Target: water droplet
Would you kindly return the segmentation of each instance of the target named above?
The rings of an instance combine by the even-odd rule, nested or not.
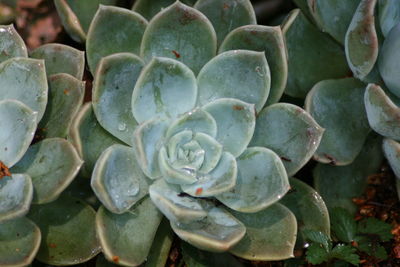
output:
[[[139,187],[132,187],[134,188],[130,188],[126,191],[126,195],[129,196],[133,196],[137,195],[139,191]]]
[[[121,131],[125,131],[126,129],[126,124],[124,123],[119,123],[118,126],[118,130]]]

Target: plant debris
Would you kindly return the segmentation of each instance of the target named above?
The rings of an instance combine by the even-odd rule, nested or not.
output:
[[[7,176],[11,176],[11,173],[6,165],[1,161],[0,162],[0,179]]]

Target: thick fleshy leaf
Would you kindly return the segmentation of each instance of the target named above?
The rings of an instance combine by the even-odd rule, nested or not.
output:
[[[176,118],[177,116],[194,108],[196,102],[197,92],[197,88],[196,79],[192,71],[182,63],[172,59],[166,58],[154,58],[143,70],[139,77],[133,92],[132,99],[132,111],[134,116],[138,123],[157,117]]]
[[[28,57],[27,49],[23,40],[17,32],[12,24],[10,25],[4,25],[0,26],[0,62],[7,60],[14,57]]]
[[[386,85],[390,91],[398,97],[400,97],[400,77],[396,70],[399,69],[400,55],[398,52],[398,48],[400,44],[400,23],[395,26],[392,29],[388,34],[380,50],[380,54],[378,62],[379,71]]]
[[[240,155],[247,147],[253,135],[255,126],[255,112],[254,105],[246,103],[236,99],[226,98],[220,98],[204,106],[203,109],[212,115],[217,124],[217,135],[216,140],[223,145],[225,151],[229,152],[236,157]]]
[[[0,129],[1,127],[0,136],[0,161],[8,167],[11,167],[20,160],[28,148],[34,136],[37,124],[37,112],[33,112],[27,105],[15,100],[4,100],[0,102]]]
[[[200,108],[198,108],[184,114],[174,121],[169,127],[166,134],[166,138],[168,139],[177,133],[186,130],[190,130],[196,133],[204,133],[214,138],[217,133],[217,126],[215,121],[213,117],[209,113],[205,111]]]
[[[322,80],[329,79],[342,78],[348,76],[351,72],[347,65],[345,54],[341,46],[326,34],[322,32],[309,22],[305,16],[298,10],[293,10],[290,14],[282,26],[283,32],[286,39],[289,61],[289,72],[288,81],[285,93],[293,97],[304,98],[308,92],[316,83]],[[308,64],[305,62],[312,62],[312,64]]]
[[[329,163],[335,165],[346,165],[351,163],[361,150],[365,140],[370,130],[363,100],[365,89],[365,85],[354,78],[347,78],[336,80],[327,80],[317,83],[309,93],[306,100],[305,105],[306,109],[316,121],[320,125],[326,129],[323,136],[320,144],[314,156],[315,159],[323,163]]]
[[[265,103],[269,94],[270,86],[270,70],[263,52],[258,52],[246,50],[235,50],[222,53],[214,58],[203,67],[198,76],[198,96],[197,105],[202,106],[210,102],[220,98],[235,98],[248,103],[254,104],[257,111],[261,110]]]
[[[374,11],[377,0],[361,0],[355,12],[346,34],[345,41],[345,48],[347,61],[355,77],[362,79],[366,77],[371,71],[374,66],[378,56],[378,37],[375,28],[375,22]]]
[[[88,64],[92,73],[94,73],[101,58],[115,53],[124,52],[139,54],[142,37],[147,26],[147,20],[143,18],[140,14],[131,11],[127,9],[111,6],[106,6],[100,5],[100,6],[91,24],[87,37],[86,47],[87,53]]]
[[[100,156],[93,170],[91,181],[91,185],[97,196],[106,208],[112,212],[119,214],[125,212],[148,193],[148,189],[149,183],[146,177],[143,173],[138,165],[134,151],[131,147],[116,144],[105,150]]]
[[[156,15],[149,24],[144,34],[141,46],[141,55],[147,63],[154,57],[167,57],[177,59],[185,64],[197,74],[204,65],[206,63],[215,56],[217,47],[216,34],[211,23],[203,14],[196,10],[185,5],[178,1],[173,4]]]
[[[168,125],[168,121],[158,119],[154,119],[146,122],[142,124],[135,130],[134,135],[134,146],[137,157],[137,159],[142,170],[149,178],[154,179],[159,178],[161,175],[159,167],[159,152],[162,145],[165,142],[164,137],[167,130]]]
[[[318,26],[323,32],[326,32],[332,36],[336,40],[343,45],[344,43],[346,33],[351,21],[360,1],[360,0],[343,1],[341,0],[308,0],[308,4],[310,13]]]
[[[281,158],[285,166],[288,176],[292,176],[306,164],[312,156],[319,145],[323,135],[324,129],[319,126],[311,116],[311,115],[299,107],[291,104],[279,103],[267,107],[260,112],[257,117],[255,132],[252,140],[250,146],[262,146],[270,149],[277,153]]]
[[[249,0],[233,0],[229,1],[223,0],[200,0],[196,2],[194,7],[201,12],[206,15],[211,22],[215,30],[217,35],[217,39],[219,44],[224,40],[225,36],[233,30],[241,26],[253,24],[257,24],[256,19],[255,13],[251,3]]]
[[[220,158],[218,165],[214,168],[208,173],[199,175],[197,178],[198,179],[196,183],[188,185],[180,185],[183,191],[193,196],[198,197],[209,197],[217,195],[228,191],[235,187],[236,182],[237,178],[237,165],[235,157],[231,154],[225,151]]]
[[[182,250],[182,254],[183,260],[188,267],[208,267],[212,266],[227,267],[244,267],[244,265],[237,259],[229,253],[214,253],[206,251],[201,250],[194,247],[185,242],[180,243]]]
[[[16,218],[20,217],[24,215],[28,212],[31,203],[33,192],[33,188],[32,184],[31,179],[28,175],[24,174],[12,174],[11,178],[7,176],[0,179],[0,221],[10,220]]]
[[[93,208],[79,199],[65,196],[61,196],[57,201],[42,205],[33,205],[28,215],[28,217],[38,225],[42,233],[42,240],[39,251],[36,257],[39,261],[52,265],[72,265],[85,262],[97,255],[100,251],[100,247],[96,238],[95,225],[95,218],[96,214]]]
[[[75,177],[83,163],[72,144],[64,139],[58,138],[49,138],[35,144],[30,147],[24,156],[11,170],[12,172],[25,173],[31,177],[34,189],[33,203],[38,204],[46,203],[52,201],[58,197],[61,193],[72,181]]]
[[[400,109],[385,93],[379,85],[369,84],[365,92],[364,98],[366,111],[368,118],[369,124],[373,130],[382,135],[386,137],[394,139],[400,141]]]
[[[39,248],[41,237],[40,229],[31,221],[23,216],[22,218],[21,218],[0,223],[0,266],[27,266],[32,262]]]
[[[222,154],[223,148],[221,144],[220,144],[213,138],[208,135],[201,133],[196,133],[194,137],[194,140],[199,143],[200,147],[204,150],[204,159],[201,166],[199,170],[199,172],[204,173],[208,173],[214,169],[217,165],[220,160]],[[214,173],[218,173],[217,177],[218,176],[223,173],[225,172],[221,170],[225,169],[223,168],[218,170],[222,171],[222,173],[220,172],[215,171]],[[224,156],[228,158],[229,160],[230,156],[226,155]],[[226,161],[230,163],[230,160]],[[230,165],[232,164],[227,164]]]
[[[153,243],[148,255],[145,267],[164,267],[168,259],[174,237],[174,235],[169,223],[168,219],[164,217],[160,224],[155,236]]]
[[[204,218],[207,214],[198,201],[194,198],[187,196],[182,195],[179,186],[167,183],[162,178],[151,185],[149,190],[150,196],[153,202],[166,217],[171,221],[178,223],[189,223],[193,221],[197,221]]]
[[[229,33],[219,48],[220,53],[228,50],[243,49],[264,52],[270,69],[271,81],[271,86],[269,96],[267,100],[267,105],[278,102],[282,95],[287,82],[288,68],[286,49],[286,45],[281,28],[279,27],[273,27],[258,25],[248,25],[236,29]]]
[[[105,149],[114,144],[118,144],[121,142],[111,135],[99,125],[90,103],[83,106],[75,118],[70,131],[71,140],[80,156],[84,160],[84,164],[82,167],[82,174],[87,177],[90,177],[95,164],[99,156]]]
[[[98,210],[96,218],[96,230],[103,252],[108,260],[121,265],[131,266],[135,266],[139,265],[146,260],[158,227],[163,216],[153,204],[150,198],[145,198],[143,201],[133,207],[130,211],[120,215],[111,213],[102,207]]]
[[[256,213],[248,214],[237,212],[233,212],[233,215],[241,221],[242,221],[246,228],[246,233],[243,239],[229,251],[239,257],[251,260],[259,260],[263,261],[287,259],[293,257],[293,251],[296,240],[297,226],[296,219],[292,212],[281,204],[277,203],[272,206]]]
[[[400,178],[400,144],[397,142],[393,140],[389,139],[384,139],[383,142],[383,150],[384,154],[390,165],[395,175],[399,180]]]
[[[73,120],[82,105],[85,91],[85,82],[83,82],[66,73],[59,73],[61,74],[56,74],[49,77],[49,83],[48,102],[45,113],[38,126],[40,131],[38,135],[49,138],[50,137],[61,137],[63,138],[67,136]]]
[[[291,189],[280,202],[292,211],[296,217],[298,226],[297,243],[302,246],[301,242],[304,241],[302,234],[304,230],[312,230],[321,232],[330,237],[330,220],[328,211],[324,201],[318,193],[311,187],[302,181],[295,178],[289,178]]]
[[[39,60],[26,58],[13,58],[0,63],[0,101],[6,99],[14,99],[20,101],[38,113],[37,116],[37,121],[40,121],[44,113],[46,107],[48,96],[48,88],[45,68],[43,60]]]
[[[55,74],[62,73],[66,73],[80,80],[82,79],[85,66],[85,57],[84,52],[63,44],[52,43],[43,45],[37,48],[30,53],[30,57],[38,59],[45,59],[46,72],[48,76]]]
[[[149,20],[153,18],[154,16],[165,8],[171,5],[177,1],[175,0],[136,0],[132,8],[133,11],[137,12]],[[191,6],[197,1],[195,0],[181,0],[181,2],[187,5]]]
[[[95,114],[100,124],[113,135],[128,144],[132,145],[132,136],[137,124],[133,116],[131,109],[131,97],[135,85],[143,66],[143,61],[134,54],[126,53],[118,53],[103,58],[100,62],[96,72],[93,87],[92,103]]]
[[[224,209],[220,207],[214,207],[211,205],[206,208],[208,216],[201,221],[196,221],[189,224],[177,223],[171,222],[172,229],[180,238],[194,246],[201,249],[213,252],[223,252],[230,249],[242,239],[246,231],[246,229],[243,224]],[[206,207],[209,204],[205,204]]]
[[[392,28],[400,22],[400,6],[397,0],[380,0],[378,1],[379,23],[381,28],[382,34],[386,37]]]
[[[86,38],[86,33],[83,29],[81,25],[77,16],[68,4],[67,0],[54,0],[54,3],[59,16],[62,23],[66,31],[71,37],[74,41],[81,42],[85,42]],[[85,1],[80,1],[83,2]]]
[[[367,177],[370,175],[378,172],[383,159],[381,144],[382,140],[378,135],[372,133],[367,139],[362,150],[354,161],[350,165],[344,166],[333,166],[325,164],[317,164],[313,172],[314,182],[315,188],[323,198],[328,208],[341,207],[348,209],[350,212],[355,213],[358,209],[356,205],[352,202],[352,198],[357,197],[362,195],[367,185]]]
[[[257,212],[271,205],[281,199],[289,189],[289,183],[285,168],[279,157],[272,151],[263,147],[252,147],[247,149],[237,158],[238,174],[235,187],[230,191],[217,196],[217,199],[223,203],[231,209],[246,213],[250,213]]]
[[[86,39],[86,33],[88,30],[92,20],[100,4],[111,5],[116,5],[117,0],[86,0],[81,1],[69,0],[55,0],[54,2],[63,25],[71,37],[73,39],[78,42],[84,42]]]

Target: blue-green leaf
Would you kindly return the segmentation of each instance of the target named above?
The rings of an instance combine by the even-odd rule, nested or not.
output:
[[[154,57],[167,57],[176,59],[182,62],[192,69],[194,73],[198,73],[205,63],[215,56],[217,48],[216,34],[210,21],[200,12],[177,1],[172,5],[164,9],[153,18],[149,24],[144,34],[141,49],[141,55],[147,63]]]
[[[343,79],[322,81],[316,84],[307,96],[305,104],[306,109],[321,127],[326,128],[320,144],[315,154],[314,158],[323,163],[330,163],[334,165],[346,165],[352,162],[360,152],[370,130],[364,104],[364,99],[365,85],[355,78],[347,78]]]
[[[83,82],[66,73],[58,73],[60,74],[55,74],[49,77],[49,83],[48,102],[45,113],[39,124],[39,136],[48,138],[53,137],[59,137],[64,138],[68,135],[72,122],[82,105],[85,91],[85,82]]]
[[[114,214],[108,211],[103,206],[98,210],[96,218],[96,230],[104,255],[109,261],[128,266],[138,266],[146,260],[158,227],[162,219],[162,215],[149,198],[146,198],[136,205],[129,211],[123,214]]]
[[[400,109],[385,93],[379,85],[369,84],[366,89],[364,97],[366,113],[367,113],[369,125],[370,125],[372,129],[381,135],[390,138],[400,141]]]
[[[40,230],[33,222],[23,216],[22,218],[7,221],[0,223],[0,238],[1,242],[0,251],[0,266],[27,266],[32,262],[39,248],[41,238],[41,234]]]
[[[212,115],[217,124],[217,135],[216,140],[223,145],[225,151],[229,152],[236,157],[240,155],[247,147],[253,135],[255,127],[255,112],[254,105],[246,103],[236,99],[226,98],[221,98],[209,103],[202,108]]]
[[[0,102],[0,152],[0,161],[8,167],[11,167],[20,160],[28,148],[34,136],[37,124],[37,112],[33,112],[27,105],[15,100],[4,100]]]
[[[361,79],[365,78],[371,71],[374,66],[378,56],[378,37],[375,28],[375,19],[374,15],[375,11],[375,6],[378,0],[361,0],[355,12],[346,34],[345,41],[345,48],[347,61],[355,77]]]
[[[218,43],[220,44],[224,40],[225,36],[233,30],[241,26],[253,24],[257,24],[256,20],[256,16],[250,0],[232,0],[228,1],[224,0],[198,0],[194,7],[205,15],[210,20],[214,27],[217,35]]]
[[[24,216],[28,212],[31,202],[33,194],[33,188],[32,184],[31,179],[28,175],[24,174],[12,174],[11,178],[7,176],[0,179],[0,222]]]
[[[81,51],[66,45],[53,43],[51,44],[46,44],[39,47],[32,51],[29,55],[33,58],[40,59],[45,59],[46,72],[48,77],[54,74],[62,73],[66,73],[71,75],[79,80],[83,79],[83,75],[85,66],[85,56],[83,51]]]
[[[104,206],[111,212],[119,214],[125,212],[148,193],[149,182],[138,165],[134,151],[132,148],[123,145],[115,144],[106,149],[99,157],[94,168],[91,179],[91,185],[93,190]]]
[[[289,183],[285,169],[283,164],[279,157],[272,151],[263,147],[252,147],[245,150],[237,159],[238,171],[238,175],[235,187],[231,190],[227,192],[217,196],[217,199],[233,210],[248,213],[257,212],[271,205],[281,199],[285,193],[289,190]]]
[[[257,116],[255,132],[252,140],[250,146],[263,146],[272,150],[280,156],[285,166],[288,176],[292,176],[308,162],[318,147],[322,138],[324,131],[311,116],[311,115],[299,107],[291,104],[279,103],[264,108]]]
[[[17,32],[12,24],[10,25],[4,25],[0,26],[0,62],[1,62],[14,57],[28,57],[27,49],[23,40]]]
[[[197,96],[197,86],[195,77],[192,71],[186,66],[180,62],[169,58],[154,58],[142,71],[135,86],[132,97],[132,111],[134,116],[138,123],[157,117],[174,118],[183,113],[193,109],[195,105]]]
[[[296,219],[292,212],[282,205],[278,203],[256,213],[242,213],[234,211],[233,215],[242,222],[246,228],[246,234],[240,242],[229,251],[236,256],[250,260],[263,261],[280,260],[293,257],[293,251],[296,240],[297,226]]]
[[[271,72],[271,86],[269,96],[267,100],[267,105],[278,102],[281,97],[286,86],[288,71],[288,65],[286,49],[286,43],[282,31],[280,27],[273,27],[258,25],[247,25],[236,29],[229,33],[219,48],[220,53],[228,50],[243,49],[264,52]]]
[[[39,60],[26,58],[13,58],[0,63],[0,101],[6,99],[14,99],[20,101],[25,104],[33,110],[37,112],[37,123],[43,117],[48,99],[48,88],[45,68],[43,60]]]
[[[11,169],[12,172],[25,173],[31,177],[34,189],[33,203],[38,204],[48,203],[56,199],[66,187],[70,184],[77,174],[83,162],[80,158],[77,152],[70,142],[64,139],[58,138],[49,138],[30,146],[30,147],[22,159]]]
[[[87,38],[86,45],[88,64],[92,73],[95,73],[98,64],[101,58],[115,53],[126,52],[132,53],[139,55],[140,48],[142,37],[147,26],[147,21],[139,14],[126,9],[112,6],[106,6],[100,5],[90,26]]]
[[[271,81],[270,76],[270,70],[267,62],[265,58],[264,53],[246,50],[235,50],[222,53],[214,58],[205,65],[200,72],[197,78],[198,82],[198,97],[197,104],[201,106],[220,98],[235,98],[254,105],[258,113],[261,110],[265,103],[269,94]]]
[[[98,121],[107,131],[127,144],[132,144],[132,135],[137,126],[137,122],[133,116],[131,108],[131,97],[137,80],[144,64],[142,60],[133,54],[127,53],[118,53],[103,58],[100,62],[96,72],[93,86],[92,103],[94,112]]]

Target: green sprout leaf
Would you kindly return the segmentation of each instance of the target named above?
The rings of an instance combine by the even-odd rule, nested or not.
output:
[[[357,225],[353,217],[352,216],[349,211],[343,208],[337,207],[338,208],[333,208],[330,214],[331,216],[331,224],[332,230],[337,239],[338,239],[343,242],[350,242],[354,240],[357,230]]]
[[[330,258],[334,258],[343,260],[348,262],[354,265],[358,265],[360,261],[359,257],[356,253],[356,248],[352,247],[353,246],[340,244],[333,248],[333,249],[331,253],[330,254]]]
[[[363,220],[358,223],[358,232],[361,234],[374,235],[379,236],[380,240],[384,242],[388,241],[393,237],[391,233],[391,225],[380,220],[375,218],[368,218]]]
[[[329,253],[325,250],[321,244],[314,243],[308,247],[306,254],[306,258],[309,263],[314,264],[320,264],[328,260],[329,258]]]

